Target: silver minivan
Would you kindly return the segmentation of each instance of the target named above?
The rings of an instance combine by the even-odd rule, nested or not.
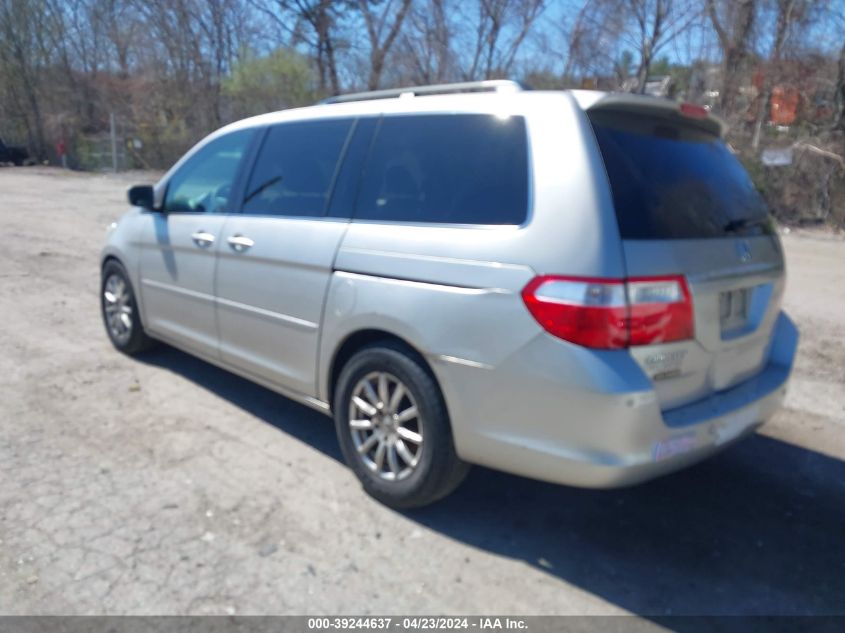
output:
[[[560,484],[603,488],[637,483],[694,463],[750,433],[778,410],[798,346],[797,329],[780,308],[784,287],[784,257],[773,222],[742,166],[722,139],[723,125],[701,107],[646,97],[585,91],[529,91],[512,82],[497,81],[385,91],[343,96],[309,107],[259,116],[229,125],[198,143],[154,186],[134,186],[128,194],[133,208],[111,227],[102,256],[102,311],[108,335],[117,349],[132,355],[161,340],[332,416],[345,459],[370,494],[392,507],[424,506],[454,490],[473,463]]]

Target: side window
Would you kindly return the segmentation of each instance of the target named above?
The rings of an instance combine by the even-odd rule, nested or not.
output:
[[[242,158],[255,131],[253,128],[230,133],[210,141],[188,160],[171,178],[168,184],[164,205],[165,210],[169,212],[219,212],[227,210],[231,190]]]
[[[271,128],[264,140],[248,183],[242,211],[249,214],[300,216],[322,216],[325,212],[338,161],[352,126],[352,120],[330,119],[279,124]]]
[[[377,134],[361,185],[354,215],[356,219],[441,223],[500,225],[520,224],[526,219],[528,202],[528,165],[525,120],[521,117],[501,117],[479,114],[423,115],[385,117]]]

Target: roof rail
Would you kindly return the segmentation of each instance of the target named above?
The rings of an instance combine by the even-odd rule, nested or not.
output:
[[[331,97],[321,100],[319,104],[329,104],[406,97],[482,92],[518,92],[529,88],[520,82],[509,80],[485,80],[483,81],[467,82],[389,89],[340,95]]]

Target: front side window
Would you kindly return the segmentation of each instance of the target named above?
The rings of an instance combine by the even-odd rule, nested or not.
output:
[[[354,218],[359,219],[435,223],[498,225],[519,225],[526,220],[528,203],[528,163],[525,118],[513,116],[504,117],[482,114],[387,116],[382,122],[373,145],[360,188]]]
[[[296,216],[324,216],[339,159],[352,125],[352,119],[330,119],[279,124],[270,129],[264,140],[248,183],[242,211],[249,214]]]
[[[210,141],[186,161],[171,178],[167,186],[164,208],[167,212],[222,212],[227,210],[232,187],[242,158],[254,133],[253,128],[230,133]]]

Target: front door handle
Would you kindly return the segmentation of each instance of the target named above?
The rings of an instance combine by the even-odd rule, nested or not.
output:
[[[214,235],[203,230],[199,230],[191,235],[192,240],[200,247],[206,247],[211,245],[214,241]]]
[[[250,248],[254,245],[254,241],[249,238],[239,234],[237,234],[228,238],[227,242],[234,250],[238,252],[242,252]]]

